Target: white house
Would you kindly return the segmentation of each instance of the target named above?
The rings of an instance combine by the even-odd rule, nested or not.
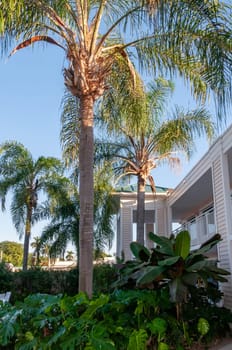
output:
[[[148,191],[146,193],[146,218],[145,222],[146,232],[152,231],[158,234],[165,235],[170,235],[172,231],[173,223],[177,223],[188,229],[191,235],[193,248],[198,246],[216,233],[220,234],[223,240],[214,251],[214,256],[218,258],[220,266],[226,269],[232,273],[232,175],[232,125],[215,142],[208,151],[186,176],[174,190],[158,187],[156,195]],[[126,259],[131,259],[131,254],[129,245],[133,238],[133,227],[135,222],[136,198],[136,188],[132,186],[131,187],[118,189],[117,193],[119,204],[117,232],[117,255],[120,256],[123,250]],[[222,283],[222,290],[224,294],[224,302],[226,306],[232,309],[232,280],[229,275],[228,283]],[[151,243],[145,238],[146,243],[149,248]]]
[[[129,185],[122,187],[118,187],[114,195],[118,201],[117,226],[116,256],[121,257],[122,252],[126,261],[132,258],[132,254],[130,250],[130,245],[131,241],[135,240],[136,236],[135,234],[136,230],[135,224],[136,224],[137,194],[137,185]],[[146,186],[145,201],[145,244],[147,247],[151,247],[153,243],[148,239],[147,235],[150,231],[158,233],[162,235],[167,235],[170,231],[169,223],[171,218],[168,217],[168,206],[167,199],[170,194],[171,189],[160,187],[156,187],[156,194],[152,193],[150,186]]]

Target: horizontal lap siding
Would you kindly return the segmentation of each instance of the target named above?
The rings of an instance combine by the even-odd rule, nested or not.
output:
[[[217,227],[217,231],[221,236],[222,240],[219,245],[218,249],[219,251],[219,255],[220,267],[230,271],[230,250],[228,238],[226,214],[225,198],[223,180],[224,182],[223,175],[223,167],[222,160],[223,159],[219,158],[213,162],[213,171],[214,193],[215,211],[215,215]],[[224,294],[224,303],[226,307],[232,309],[232,304],[231,281],[231,277],[229,277],[227,283],[222,283],[222,290]]]
[[[123,231],[121,232],[122,238],[122,248],[125,258],[125,260],[127,260],[131,259],[130,242],[131,244],[132,238],[132,226],[131,209],[129,206],[128,208],[124,207],[122,211],[121,209],[121,228]]]

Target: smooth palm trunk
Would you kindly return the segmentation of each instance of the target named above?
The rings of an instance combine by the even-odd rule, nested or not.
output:
[[[80,217],[79,240],[79,291],[83,291],[87,293],[90,298],[92,294],[93,264],[93,203],[94,199],[93,178],[94,154],[93,118],[93,111],[94,101],[91,96],[82,96],[80,99],[80,116],[81,120],[80,147],[79,157],[80,183],[79,194],[80,192]]]
[[[28,260],[29,247],[30,235],[27,231],[25,234],[24,241],[24,246],[23,263],[23,271],[26,271],[27,270]]]
[[[143,245],[144,245],[144,233],[145,213],[145,181],[140,175],[138,178],[137,201],[137,242]]]
[[[29,209],[27,215],[26,225],[25,230],[24,244],[23,259],[23,271],[25,271],[27,270],[28,262],[29,248],[29,244],[31,232],[31,223],[32,211],[33,210]]]

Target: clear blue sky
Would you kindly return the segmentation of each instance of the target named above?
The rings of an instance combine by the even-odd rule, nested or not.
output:
[[[9,140],[15,140],[24,144],[36,159],[40,155],[49,156],[61,157],[61,152],[59,140],[60,124],[60,105],[64,90],[62,70],[64,62],[64,54],[62,50],[53,46],[42,49],[33,49],[28,48],[20,51],[9,59],[0,59],[0,143]],[[156,185],[170,187],[175,187],[207,149],[207,142],[202,140],[197,142],[198,149],[190,163],[184,162],[182,168],[179,172],[171,172],[165,167],[158,169],[154,174]],[[12,224],[8,205],[5,213],[0,212],[0,241],[6,240],[19,241],[17,233]],[[192,99],[186,89],[179,82],[176,86],[176,92],[173,98],[173,104],[180,104],[186,107],[192,106]],[[32,229],[32,237],[39,235],[40,230],[40,226]],[[209,107],[213,112],[213,101]]]

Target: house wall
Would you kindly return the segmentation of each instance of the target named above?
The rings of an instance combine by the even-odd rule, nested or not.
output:
[[[137,209],[137,204],[136,193],[130,194],[130,195],[122,193],[120,197],[120,214],[119,212],[120,221],[118,221],[117,230],[117,248],[116,255],[120,258],[124,258],[125,260],[129,260],[133,258],[132,254],[130,250],[130,244],[133,240],[133,211]],[[167,215],[168,211],[166,197],[167,199],[167,194],[158,197],[157,195],[154,200],[154,195],[146,195],[145,206],[145,210],[155,212],[153,223],[151,214],[147,216],[147,221],[145,224],[145,244],[148,248],[152,248],[154,244],[153,242],[149,240],[148,235],[150,231],[163,235],[168,235],[168,228],[169,224]]]
[[[155,209],[155,233],[162,235],[169,235],[171,231],[172,222],[176,222],[183,223],[188,221],[191,216],[199,216],[205,208],[212,204],[214,210],[216,230],[222,236],[222,241],[218,246],[217,254],[219,259],[219,265],[227,270],[232,274],[232,207],[231,203],[232,185],[232,125],[222,136],[218,138],[208,151],[170,195],[167,192],[166,195],[153,197],[146,196],[146,210]],[[117,255],[121,257],[121,251],[123,251],[126,260],[131,259],[130,244],[133,238],[133,210],[136,210],[136,193],[130,194],[131,195],[120,193],[120,225],[118,225],[118,234]],[[228,282],[221,285],[222,292],[224,293],[224,305],[232,310],[232,280],[229,275]],[[146,226],[146,234],[153,229],[153,225],[149,222]],[[153,243],[145,239],[147,246],[151,248]],[[198,242],[194,242],[201,244],[203,238],[201,236]]]
[[[212,194],[212,202],[214,209],[216,229],[223,239],[218,246],[218,251],[219,265],[232,273],[232,208],[231,204],[232,164],[232,126],[220,137],[216,141],[209,150],[177,187],[171,195],[169,199],[170,210],[175,218],[180,217],[181,222],[187,221],[191,214],[191,207],[193,215],[197,215],[206,203],[211,200],[211,194]],[[232,280],[230,275],[227,283],[222,283],[221,288],[224,295],[224,305],[232,310]],[[212,181],[212,193],[206,192],[204,187],[207,187],[207,181]],[[183,204],[182,214],[180,210],[181,204],[188,203],[188,214],[183,215],[185,208]],[[198,191],[198,196],[196,196],[196,188]],[[208,192],[211,192],[209,185]],[[193,203],[189,204],[192,199]],[[206,182],[200,181],[204,179]],[[211,179],[209,176],[211,173]]]
[[[131,259],[130,243],[133,241],[133,222],[132,218],[133,214],[133,209],[135,206],[135,201],[133,200],[121,200],[120,207],[120,230],[119,234],[121,238],[120,250],[116,252],[116,255],[127,260]]]
[[[221,153],[212,163],[213,174],[214,194],[214,206],[216,226],[217,232],[221,234],[222,240],[218,247],[218,251],[219,265],[228,271],[232,272],[231,256],[232,252],[231,247],[231,218],[232,214],[231,209],[230,193],[231,193],[229,182],[228,164],[228,160],[227,155]],[[227,278],[229,283],[223,283],[221,287],[224,294],[224,302],[226,306],[232,309],[232,284],[231,275]]]

